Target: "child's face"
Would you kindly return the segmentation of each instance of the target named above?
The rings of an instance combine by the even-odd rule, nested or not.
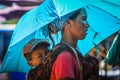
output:
[[[48,49],[36,49],[38,50],[34,50],[31,55],[31,60],[28,60],[28,64],[31,66],[35,66],[34,67],[39,65],[40,64],[43,57],[44,57],[47,50]]]

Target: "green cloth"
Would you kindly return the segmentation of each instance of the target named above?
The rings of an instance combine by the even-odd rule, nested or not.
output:
[[[120,64],[120,30],[117,36],[116,36],[110,49],[104,61],[104,62],[114,66],[114,65],[119,64]]]

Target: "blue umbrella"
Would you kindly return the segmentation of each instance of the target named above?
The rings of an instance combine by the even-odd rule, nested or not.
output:
[[[102,9],[109,13],[115,17],[119,19],[120,19],[120,9],[119,11],[120,7],[120,0],[96,0],[95,1],[93,4],[93,5]],[[91,0],[88,0],[89,2]],[[93,1],[95,0],[92,0],[91,1]]]
[[[48,35],[47,37],[48,33],[46,33],[48,29],[47,28],[47,24],[48,24],[58,18],[60,19],[62,17],[63,19],[64,15],[66,15],[86,5],[84,1],[83,3],[82,0],[77,0],[75,1],[73,0],[46,0],[43,4],[25,14],[20,20],[16,26],[15,30],[12,36],[11,42],[10,43],[9,48],[6,54],[1,68],[1,72],[16,71],[22,72],[26,72],[27,73],[30,69],[31,68],[27,63],[25,59],[21,54],[22,54],[22,49],[25,43],[26,44],[30,39],[35,38],[42,38],[49,39],[47,40],[51,43],[49,38]],[[85,40],[82,40],[78,42],[78,47],[80,51],[83,55],[87,54],[87,53],[90,49],[94,47],[94,43],[96,45],[106,38],[114,33],[119,30],[120,30],[120,24],[120,20],[100,9],[94,6],[89,5],[86,9],[88,13],[88,21],[91,26],[88,31],[88,35],[87,35]],[[61,36],[60,32],[57,36],[55,35],[51,35],[53,36],[56,43],[58,43],[60,40]],[[74,3],[73,5],[73,1],[75,2]],[[87,2],[90,3],[92,2]],[[107,22],[106,20],[107,18]]]
[[[85,40],[81,41],[79,41],[78,46],[79,44],[79,49],[83,54],[84,55],[92,48],[96,45],[98,44],[105,39],[110,36],[114,33],[118,31],[119,29],[120,31],[120,9],[119,11],[120,7],[120,1],[116,0],[84,0],[84,2],[88,4],[92,4],[93,6],[91,7],[94,7],[94,11],[93,8],[89,9],[87,9],[88,13],[88,21],[90,24],[92,29],[90,29],[87,36]],[[83,44],[86,44],[87,42],[87,47]]]
[[[120,30],[120,19],[119,19],[108,13],[100,8],[96,7],[92,5],[86,8],[88,13],[88,21],[90,25],[90,27],[88,31],[88,34],[84,40],[79,41],[78,46],[79,49],[84,56],[91,48],[92,48],[96,45],[97,45],[102,41],[113,34],[119,30]]]
[[[68,5],[72,4],[73,0],[68,0],[70,1],[68,4],[68,1],[60,0],[62,1],[56,0],[45,0],[42,4],[35,8],[31,10],[24,15],[22,17],[17,24],[13,33],[8,50],[4,58],[1,69],[0,70],[2,72],[9,72],[16,71],[23,72],[27,72],[29,71],[31,67],[27,64],[27,62],[23,56],[22,55],[22,51],[23,47],[27,42],[33,38],[44,38],[49,40],[50,39],[46,36],[43,36],[49,34],[45,32],[49,32],[47,30],[47,24],[48,24],[57,18],[59,18],[66,14],[67,14],[84,6],[80,0],[76,0],[75,4],[72,7]],[[60,4],[60,6],[57,5]],[[64,4],[64,6],[61,5]],[[63,12],[61,11],[64,10]],[[82,4],[79,4],[80,3]]]

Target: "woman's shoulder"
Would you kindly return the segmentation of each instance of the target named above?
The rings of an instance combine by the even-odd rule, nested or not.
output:
[[[73,53],[69,51],[64,51],[66,50],[62,51],[59,55],[59,57],[64,57],[62,58],[66,57],[64,58],[69,57],[75,57],[72,55]]]

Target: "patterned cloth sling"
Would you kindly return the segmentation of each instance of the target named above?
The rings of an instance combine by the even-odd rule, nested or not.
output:
[[[52,68],[52,66],[54,62],[57,58],[60,53],[65,50],[68,51],[76,58],[76,55],[74,54],[75,52],[77,53],[79,52],[76,50],[75,49],[75,51],[73,49],[69,46],[65,44],[61,43],[60,43],[54,47],[51,52],[52,53],[48,53],[45,58],[40,65],[35,68],[31,69],[28,74],[27,80],[49,80],[51,74]],[[80,72],[81,77],[80,75],[80,80],[99,80],[97,79],[98,77],[98,69],[99,69],[97,65],[98,65],[98,63],[97,59],[93,58],[89,56],[87,56],[84,58],[83,59],[82,55],[80,55],[78,56],[82,59],[78,64],[81,71]],[[95,68],[94,69],[94,70],[91,69]],[[93,66],[88,66],[91,65]],[[78,62],[78,59],[77,60]]]

